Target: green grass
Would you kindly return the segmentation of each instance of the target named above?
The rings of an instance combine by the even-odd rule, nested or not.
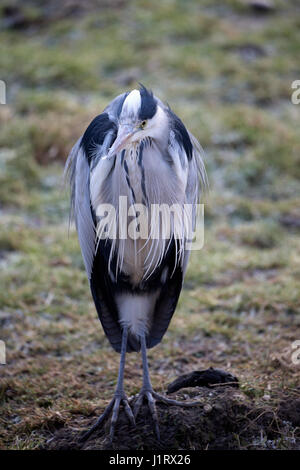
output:
[[[28,22],[24,29],[1,28],[1,78],[7,82],[8,104],[0,107],[0,260],[1,272],[0,295],[0,336],[7,344],[7,366],[1,366],[0,399],[0,444],[2,448],[25,449],[38,448],[56,428],[104,405],[112,393],[116,380],[118,358],[110,348],[96,316],[74,229],[68,237],[68,193],[61,189],[63,163],[71,147],[92,119],[117,94],[142,82],[170,104],[204,146],[211,191],[205,202],[206,227],[204,249],[193,254],[176,314],[162,344],[149,354],[154,385],[160,390],[179,373],[211,366],[230,369],[240,377],[243,390],[259,401],[269,385],[275,401],[288,396],[300,381],[297,366],[287,368],[278,360],[299,336],[300,245],[299,236],[300,207],[299,202],[299,129],[300,107],[291,104],[291,83],[300,76],[299,64],[296,58],[299,47],[299,18],[295,15],[292,1],[276,2],[275,12],[257,19],[241,0],[218,3],[174,0],[146,2],[135,0],[118,8],[88,9],[76,16],[55,18],[45,24],[42,9],[36,1],[24,12]],[[136,393],[142,376],[134,354],[128,358],[126,385],[129,394]]]

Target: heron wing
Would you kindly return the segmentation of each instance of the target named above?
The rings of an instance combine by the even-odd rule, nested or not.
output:
[[[80,138],[73,147],[66,163],[65,172],[69,174],[71,189],[71,210],[74,217],[80,245],[85,266],[88,277],[90,278],[91,274],[95,248],[95,227],[90,207],[89,180],[90,169],[82,144],[82,138]]]
[[[177,305],[178,299],[181,291],[183,279],[183,271],[181,266],[177,266],[174,271],[172,267],[169,271],[166,279],[161,287],[159,296],[155,305],[151,329],[147,335],[146,339],[147,347],[151,348],[159,343],[167,330],[168,327]],[[173,256],[175,257],[175,252]]]
[[[110,146],[115,137],[113,119],[117,114],[121,96],[114,100],[114,104],[107,108],[107,112],[96,117],[88,127],[84,134],[76,143],[70,153],[65,166],[65,173],[69,178],[71,189],[71,213],[74,217],[84,263],[97,312],[105,333],[114,349],[120,352],[122,334],[118,319],[118,314],[114,298],[114,284],[108,273],[108,247],[102,243],[96,246],[96,217],[91,205],[90,180],[91,170],[97,163],[105,150],[106,146]],[[131,350],[130,343],[127,348]]]
[[[187,171],[185,194],[186,203],[196,205],[200,200],[202,192],[204,192],[208,185],[204,164],[202,159],[203,151],[197,139],[188,131],[178,117],[167,107],[171,120],[170,140],[175,139],[176,152],[179,153],[179,160],[182,167],[178,170],[183,174]],[[176,251],[174,246],[173,252],[168,260],[164,261],[167,268],[167,275],[161,288],[160,294],[156,302],[151,330],[147,337],[147,348],[153,347],[160,342],[168,327],[177,305],[183,282],[190,254],[190,250],[184,249],[184,251],[181,263],[171,270],[170,259],[173,260],[173,268],[176,257]],[[194,212],[193,227],[195,223],[196,212]]]

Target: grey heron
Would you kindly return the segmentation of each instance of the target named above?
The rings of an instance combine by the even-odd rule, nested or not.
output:
[[[168,236],[163,236],[162,229],[164,222],[161,218],[155,220],[152,212],[144,224],[148,230],[145,236],[125,237],[119,229],[129,226],[133,214],[120,209],[121,197],[138,206],[135,215],[142,212],[142,206],[146,211],[153,205],[171,206],[188,204],[195,208],[207,180],[199,143],[169,106],[165,104],[142,84],[139,89],[119,95],[92,121],[72,149],[66,163],[66,169],[71,187],[71,204],[85,267],[97,312],[106,336],[114,350],[120,353],[120,365],[116,389],[113,399],[91,429],[84,434],[83,439],[87,438],[111,416],[110,439],[113,437],[121,403],[130,422],[134,425],[141,406],[145,398],[153,419],[156,436],[160,437],[155,401],[179,405],[195,405],[170,399],[156,393],[152,388],[147,361],[147,348],[152,348],[160,342],[167,329],[176,307],[181,290],[190,252],[184,243],[189,235],[180,225],[179,236],[174,221],[170,224]],[[126,352],[142,351],[143,382],[133,410],[124,390],[123,381]],[[113,207],[115,220],[107,219],[105,224],[101,224],[107,214],[107,207]],[[195,210],[190,213],[193,227],[195,220]],[[151,237],[154,228],[158,229],[158,237]],[[141,218],[135,229],[141,231]]]

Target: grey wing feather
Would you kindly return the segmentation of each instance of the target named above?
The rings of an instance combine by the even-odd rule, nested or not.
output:
[[[89,166],[82,147],[80,145],[81,137],[76,143],[72,149],[67,160],[65,168],[65,174],[69,177],[71,188],[71,213],[74,215],[78,237],[87,274],[90,280],[95,250],[95,228],[90,205],[89,177],[90,179]]]
[[[165,282],[155,306],[153,322],[152,327],[147,337],[147,348],[153,347],[160,342],[167,329],[175,310],[182,287],[183,280],[186,270],[190,254],[190,250],[185,249],[184,253],[182,266],[178,266],[173,273],[169,275]],[[193,154],[189,165],[186,189],[186,201],[192,204],[196,204],[201,200],[201,196],[208,187],[208,181],[202,157],[204,153],[196,138],[190,132],[189,134],[193,147]]]
[[[162,289],[159,297],[157,300],[154,311],[154,315],[151,329],[146,338],[148,348],[152,348],[160,342],[166,331],[176,308],[179,296],[181,291],[183,278],[182,269],[178,266],[173,274],[174,275],[168,277]]]
[[[189,169],[187,186],[186,191],[187,199],[192,202],[193,201],[200,202],[201,198],[205,192],[209,189],[209,185],[207,175],[204,164],[204,151],[197,139],[189,131],[189,135],[193,148],[193,156],[191,160]]]
[[[189,165],[186,189],[186,198],[187,202],[191,204],[195,204],[200,203],[203,196],[209,189],[209,185],[206,171],[203,160],[204,156],[204,151],[201,146],[197,139],[189,131],[189,135],[193,146],[193,155]],[[185,275],[190,255],[190,250],[185,250],[183,261],[183,275]],[[193,221],[193,230],[195,226],[196,213],[196,209],[195,211]]]
[[[82,137],[76,142],[69,155],[65,167],[65,175],[69,180],[71,191],[71,216],[74,216],[80,246],[93,297],[100,321],[109,340],[114,349],[119,352],[121,347],[121,340],[122,334],[118,318],[118,314],[114,300],[114,293],[112,283],[108,275],[107,266],[105,255],[100,249],[96,252],[96,232],[90,200],[90,169],[87,157],[82,146]],[[128,350],[132,350],[131,345],[129,340],[128,345]],[[102,148],[98,148],[98,152],[101,154]],[[104,145],[106,144],[106,140],[104,140]],[[97,158],[96,154],[93,158]]]

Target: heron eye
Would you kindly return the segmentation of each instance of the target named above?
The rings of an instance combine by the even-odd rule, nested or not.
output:
[[[147,121],[145,120],[143,120],[140,125],[141,129],[144,129],[146,125]]]

